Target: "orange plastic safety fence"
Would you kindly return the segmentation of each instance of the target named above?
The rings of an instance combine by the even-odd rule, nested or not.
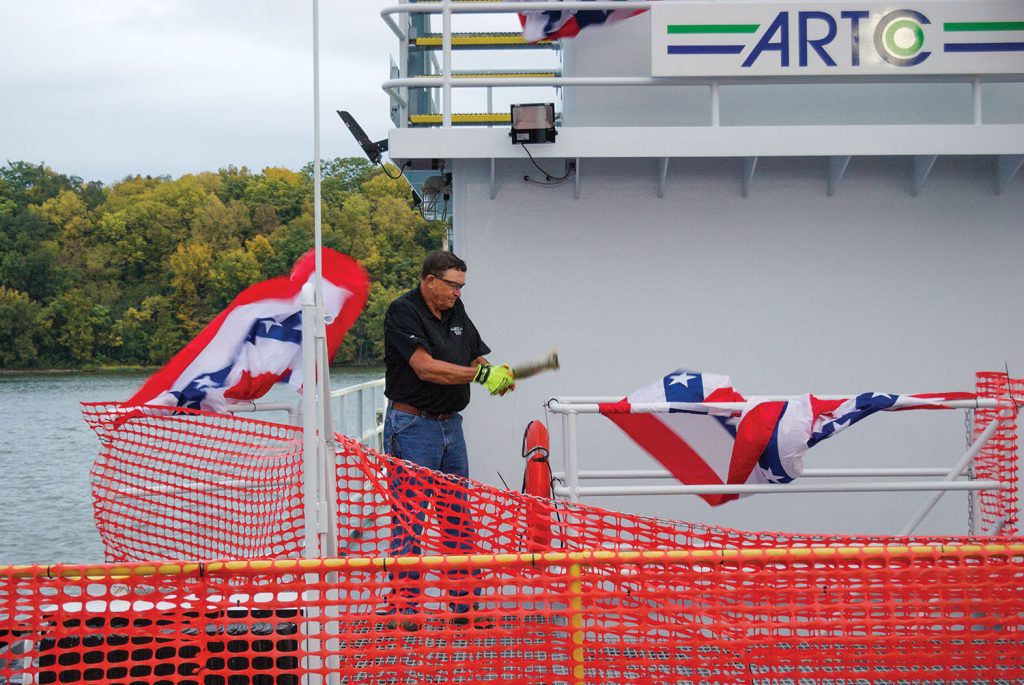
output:
[[[1018,492],[1019,464],[1017,446],[1017,403],[1024,399],[1024,379],[1010,379],[1006,373],[994,372],[979,372],[976,377],[976,391],[979,397],[992,398],[999,400],[999,407],[992,409],[975,409],[974,434],[977,438],[993,420],[999,420],[999,425],[995,433],[974,459],[974,474],[976,478],[995,480],[1013,485],[1010,489],[998,491],[982,491],[976,501],[980,510],[974,512],[982,532],[1001,527],[1004,534],[1018,534]]]
[[[0,683],[151,683],[191,685],[335,683],[466,683],[520,681],[535,683],[1018,683],[1024,673],[1024,543],[1009,544],[855,548],[686,549],[667,551],[544,553],[468,557],[362,558],[266,562],[213,562],[191,565],[0,567]],[[424,600],[415,614],[389,614],[379,611],[397,587],[397,569],[417,573]],[[438,587],[457,582],[472,588],[477,606],[465,614],[454,614]]]
[[[657,519],[537,498],[427,471],[338,437],[336,458],[339,559],[302,561],[300,437],[296,428],[227,416],[126,411],[114,405],[87,405],[84,411],[103,443],[93,476],[97,523],[111,560],[273,556],[281,561],[213,562],[182,566],[29,567],[0,569],[0,682],[201,683],[205,685],[318,682],[331,675],[336,683],[459,683],[519,679],[540,683],[690,682],[695,683],[1024,682],[1024,540],[802,535],[744,531]]]
[[[342,438],[338,442],[337,464],[339,537],[338,552],[358,556],[445,555],[559,550],[622,549],[643,550],[688,548],[843,547],[894,543],[932,544],[977,542],[978,537],[920,536],[908,539],[890,536],[806,534],[741,530],[676,520],[661,519],[558,500],[547,500],[426,470]]]
[[[171,415],[164,409],[121,408],[118,404],[83,404],[84,418],[100,438],[100,450],[91,472],[94,517],[109,561],[285,557],[301,554],[304,525],[302,493],[302,434],[297,427],[201,412]]]
[[[304,531],[302,499],[301,436],[297,428],[243,418],[190,411],[174,414],[124,410],[116,405],[84,404],[85,416],[100,437],[101,450],[93,470],[94,515],[109,561],[186,560],[226,558],[293,558],[301,556]],[[694,547],[735,548],[883,545],[893,540],[884,536],[814,535],[748,531],[647,517],[568,502],[546,500],[432,472],[372,451],[345,437],[336,437],[338,554],[357,556],[393,556],[596,549],[672,549]],[[914,544],[969,542],[971,538],[917,537]]]

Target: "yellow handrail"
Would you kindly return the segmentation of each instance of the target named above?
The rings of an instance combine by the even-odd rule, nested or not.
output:
[[[533,552],[498,554],[386,557],[351,557],[319,559],[241,560],[155,564],[151,563],[83,566],[67,565],[24,565],[0,566],[0,578],[109,578],[157,575],[169,576],[226,571],[258,570],[264,573],[306,572],[321,569],[332,571],[347,569],[351,570],[386,569],[396,566],[445,566],[451,568],[509,568],[544,565],[562,566],[576,564],[601,565],[624,565],[642,563],[684,564],[726,560],[743,561],[778,561],[787,557],[819,561],[849,558],[900,558],[917,559],[943,557],[998,556],[1020,557],[1024,562],[1024,542],[1016,543],[919,545],[876,545],[859,547],[776,547],[746,549],[702,548],[662,550],[600,550]]]

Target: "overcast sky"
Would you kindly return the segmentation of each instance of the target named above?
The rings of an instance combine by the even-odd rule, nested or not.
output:
[[[108,183],[133,174],[172,175],[245,165],[257,171],[267,166],[300,167],[313,158],[312,111],[312,0],[0,0],[0,161],[44,162],[59,172]],[[390,125],[388,98],[379,86],[388,76],[388,55],[397,55],[398,42],[378,14],[398,0],[320,0],[322,145],[323,158],[362,155],[333,111],[349,109],[374,140],[385,137]]]

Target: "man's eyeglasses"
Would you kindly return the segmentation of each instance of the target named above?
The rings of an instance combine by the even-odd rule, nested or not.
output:
[[[466,283],[460,283],[449,280],[438,276],[434,276],[434,278],[444,283],[454,290],[462,290],[466,287]]]

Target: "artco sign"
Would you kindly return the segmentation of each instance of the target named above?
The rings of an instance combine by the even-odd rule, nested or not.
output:
[[[652,76],[776,76],[1024,73],[1024,0],[1001,2],[924,2],[919,4],[807,2],[794,3],[668,4],[651,7]]]

